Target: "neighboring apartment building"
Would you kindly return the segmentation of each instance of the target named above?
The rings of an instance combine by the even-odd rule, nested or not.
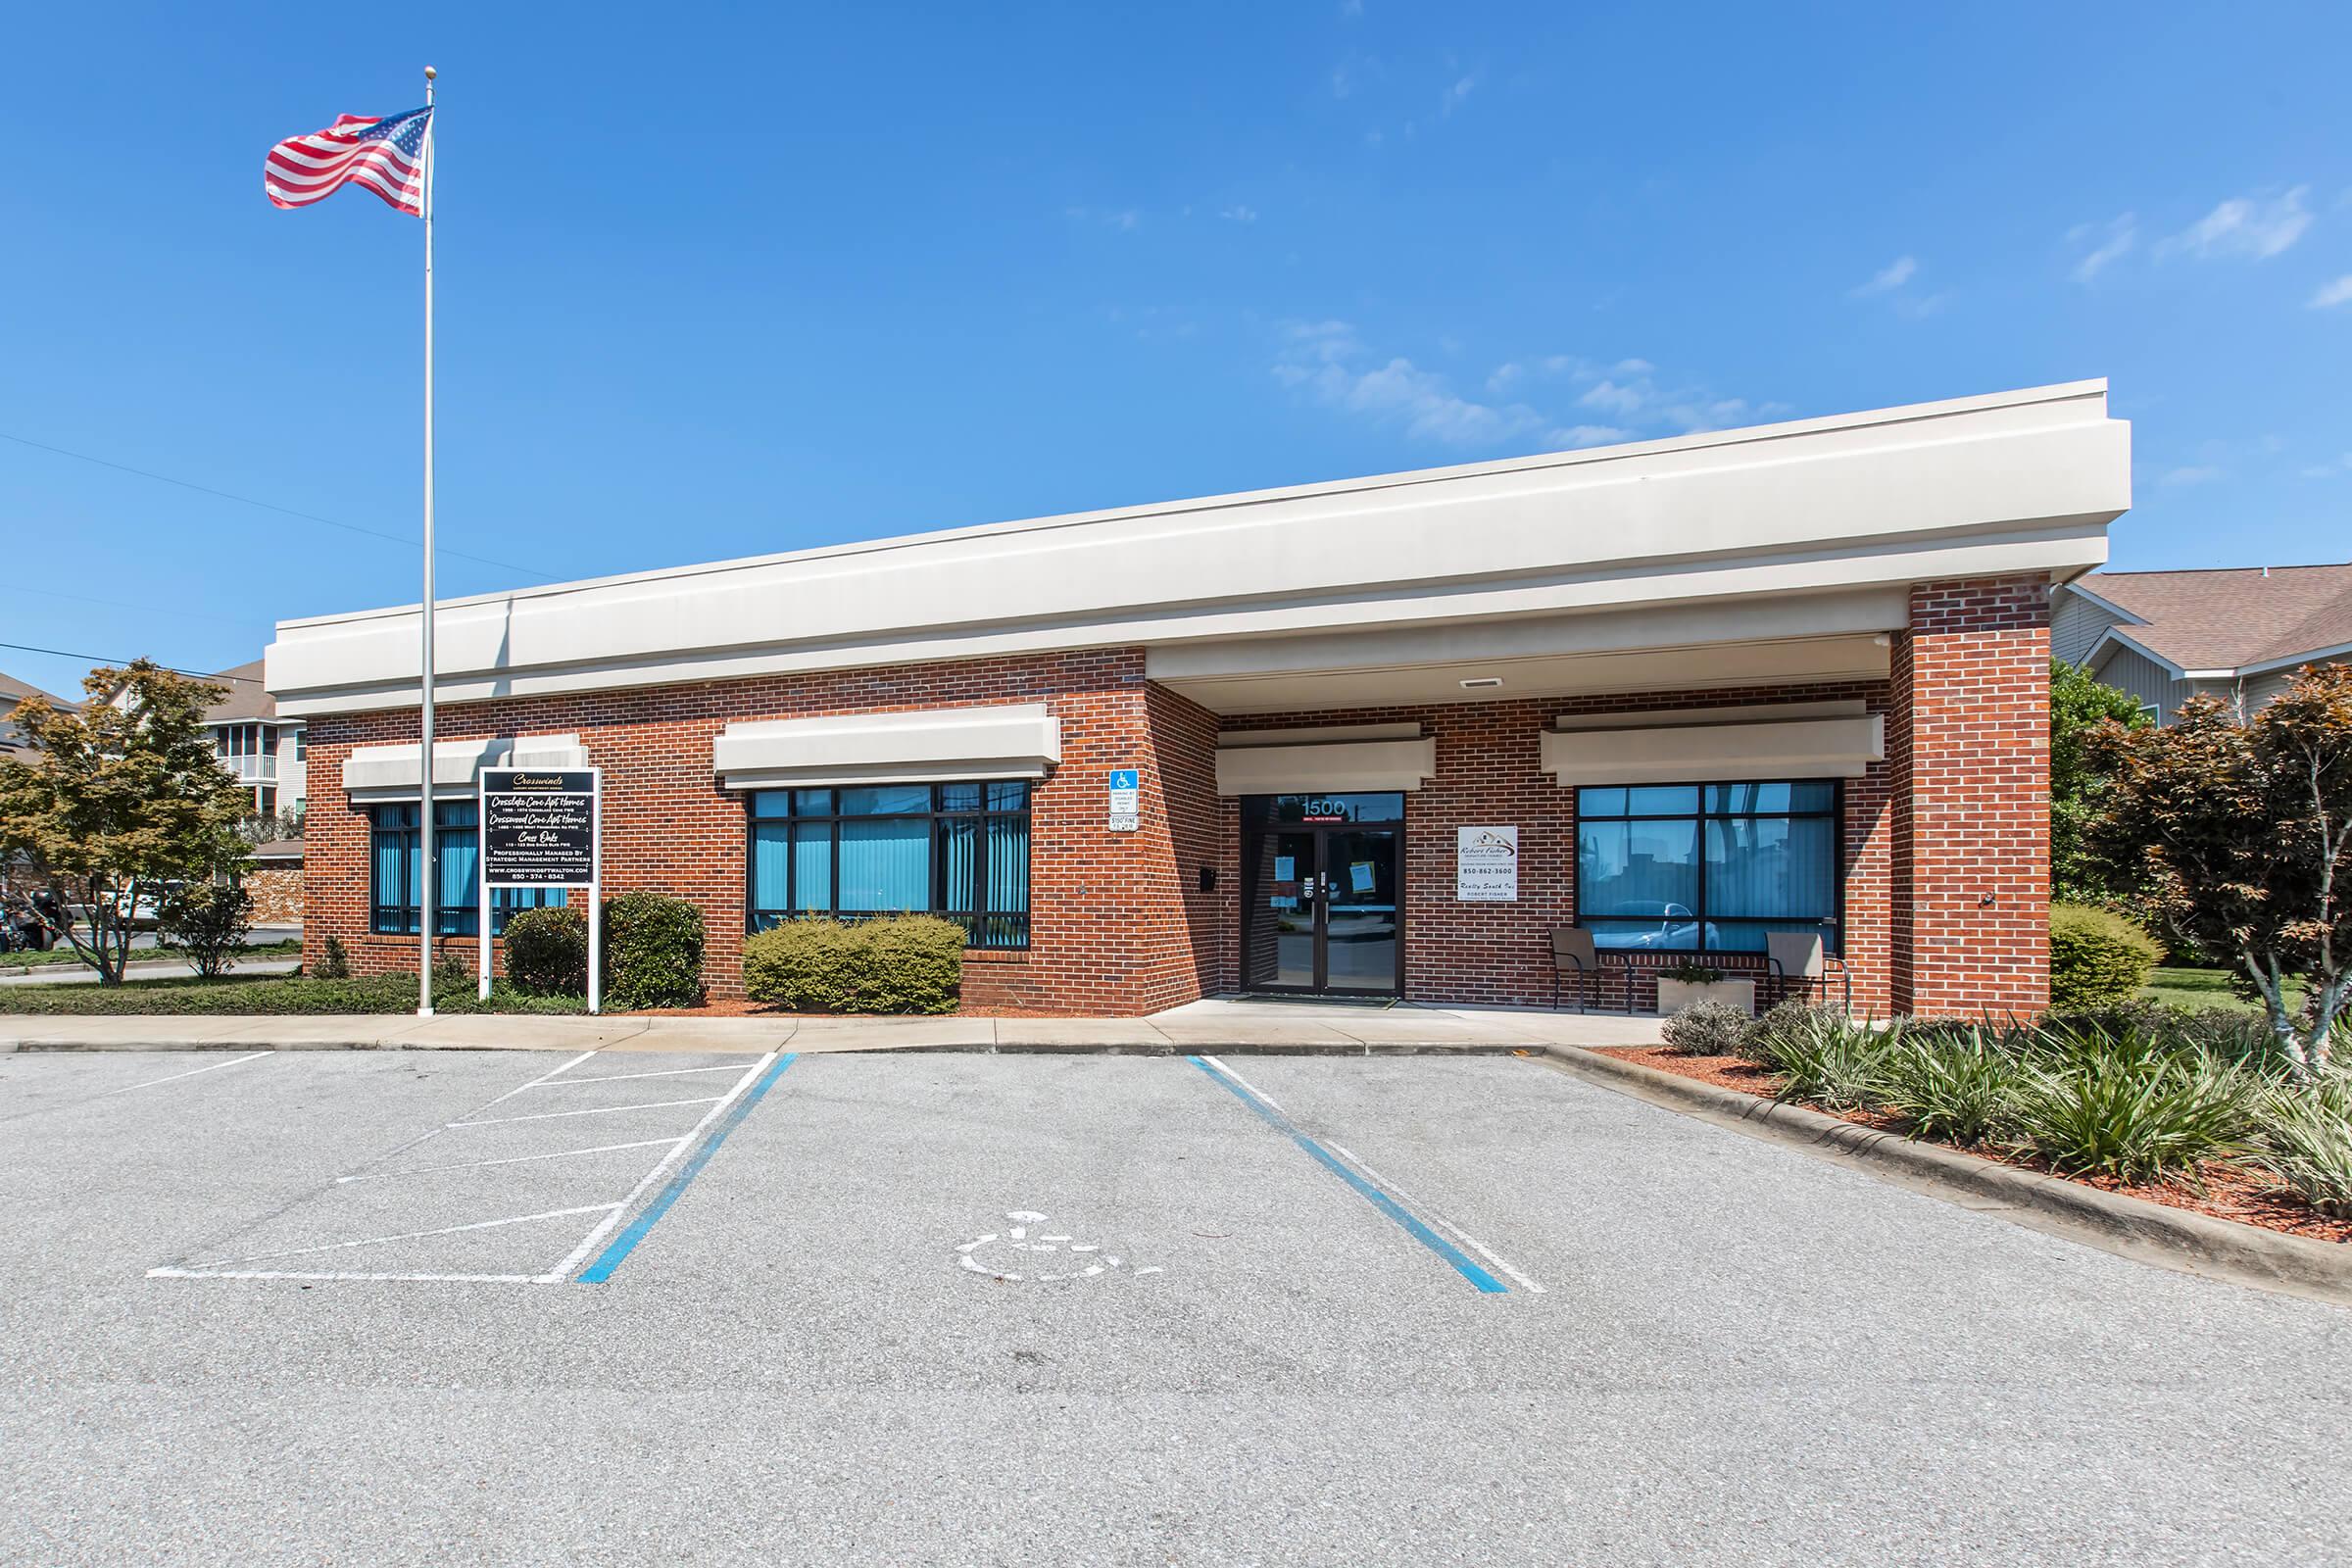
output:
[[[78,706],[75,702],[56,696],[0,671],[0,757],[18,756],[28,750],[15,721],[15,710],[26,698],[36,696],[44,698],[53,706],[61,710],[71,710]]]
[[[2047,1004],[2049,590],[2105,563],[2107,524],[2130,505],[2130,434],[2094,381],[1671,439],[977,527],[451,600],[437,615],[437,738],[429,770],[420,759],[416,605],[281,621],[267,663],[279,713],[310,720],[326,788],[308,818],[307,930],[340,938],[365,973],[415,967],[425,877],[437,891],[436,940],[469,957],[476,942],[477,787],[483,766],[602,768],[604,889],[662,889],[703,907],[710,990],[740,997],[743,938],[783,919],[925,908],[964,926],[966,1003],[1043,1012],[1147,1012],[1222,991],[1551,1004],[1553,928],[1581,924],[1619,962],[1685,955],[1757,973],[1771,932],[1818,933],[1855,968],[1855,1004],[1876,1013],[2036,1012]],[[434,812],[437,864],[422,865],[421,812]]]
[[[225,698],[206,710],[205,722],[213,736],[216,753],[240,781],[252,789],[256,815],[306,809],[307,726],[302,719],[279,717],[276,704],[264,684],[264,662],[259,660],[218,673],[210,678],[228,689]]]
[[[2191,695],[2216,695],[2250,713],[2279,694],[2304,664],[2352,660],[2352,564],[2292,566],[2090,573],[2053,592],[2051,634],[2053,659],[2087,665],[2100,681],[2135,695],[2158,722],[2170,722]]]

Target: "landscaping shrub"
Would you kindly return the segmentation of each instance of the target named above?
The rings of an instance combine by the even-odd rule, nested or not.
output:
[[[1728,1055],[1740,1052],[1753,1023],[1744,1009],[1717,1000],[1704,999],[1693,1004],[1664,1021],[1660,1032],[1665,1046],[1678,1054],[1691,1055]]]
[[[608,900],[604,907],[604,1004],[609,1008],[692,1007],[703,1003],[704,917],[698,905],[653,892],[633,892]]]
[[[2313,1208],[2331,1217],[2352,1219],[2352,1078],[2339,1071],[2312,1087],[2278,1087],[2263,1098],[2256,1110],[2256,1152],[2247,1162],[2269,1174]]]
[[[508,916],[503,933],[506,970],[509,979],[522,992],[541,995],[585,995],[588,974],[587,926],[583,911],[566,906],[518,909]]]
[[[936,1013],[954,1010],[958,997],[965,933],[956,923],[929,915],[906,915],[853,923],[821,919],[788,921],[747,940],[744,951],[744,981],[749,998],[799,1011],[854,1013]]]
[[[414,972],[353,978],[228,976],[218,979],[130,980],[119,986],[72,984],[0,988],[0,1014],[67,1015],[399,1014],[415,1010],[419,988]],[[471,972],[462,972],[452,984],[435,983],[434,1004],[437,1013],[577,1013],[585,1010],[580,998],[528,998],[498,981],[488,1002],[479,1001]]]
[[[2055,1009],[2082,1009],[2131,998],[2146,981],[2162,954],[2156,942],[2136,925],[2119,914],[2091,906],[2053,904],[2049,914],[2051,998]]]
[[[1786,1075],[1778,1099],[1807,1101],[1834,1111],[1879,1108],[1887,1099],[1889,1070],[1894,1054],[1904,1047],[1899,1029],[1882,1035],[1832,1010],[1821,1008],[1817,1014],[1773,1040],[1771,1064]]]
[[[347,950],[339,937],[331,934],[325,938],[320,960],[316,973],[316,978],[341,980],[351,976]]]
[[[254,903],[252,894],[236,883],[194,882],[182,884],[167,892],[157,910],[157,938],[161,946],[183,954],[200,977],[219,977],[231,965],[251,927]]]
[[[1753,1022],[1736,1050],[1736,1054],[1760,1066],[1778,1067],[1775,1046],[1781,1040],[1805,1034],[1824,1023],[1842,1023],[1847,1017],[1840,1009],[1791,997],[1773,1006]]]
[[[2131,1184],[2183,1176],[2194,1179],[2198,1162],[2239,1152],[2251,1129],[2255,1081],[2234,1067],[2169,1053],[2143,1036],[2131,1036],[2096,1050],[2086,1042],[2059,1043],[2049,1063],[2021,1062],[2009,1136],[2016,1145],[2064,1172],[2107,1176]]]
[[[1910,1123],[1912,1135],[1967,1146],[1987,1142],[1999,1131],[2009,1113],[2019,1072],[2017,1057],[2004,1048],[1998,1036],[1979,1026],[1919,1030],[1906,1036],[1889,1054],[1886,1070],[1886,1104]]]

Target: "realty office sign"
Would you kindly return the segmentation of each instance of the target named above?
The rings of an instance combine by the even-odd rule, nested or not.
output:
[[[601,771],[596,768],[485,768],[479,774],[479,991],[487,999],[490,985],[493,891],[519,888],[578,888],[587,892],[588,1004],[592,1014],[601,1006],[600,858],[601,848]]]

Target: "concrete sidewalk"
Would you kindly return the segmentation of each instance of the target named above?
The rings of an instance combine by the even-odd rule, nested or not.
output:
[[[410,1015],[0,1016],[0,1052],[76,1050],[335,1050],[414,1049],[686,1052],[1010,1051],[1096,1051],[1177,1054],[1207,1050],[1360,1054],[1386,1051],[1500,1052],[1555,1045],[1641,1045],[1658,1041],[1657,1017],[1403,1005],[1383,1008],[1319,1003],[1215,999],[1141,1018],[839,1017],[754,1017],[449,1015],[423,1020]]]

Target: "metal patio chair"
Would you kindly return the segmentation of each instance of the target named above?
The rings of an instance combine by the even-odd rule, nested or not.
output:
[[[1578,993],[1580,1012],[1588,1010],[1585,998],[1586,989],[1591,986],[1594,1007],[1599,1004],[1601,972],[1592,933],[1587,929],[1575,926],[1555,927],[1551,933],[1551,952],[1554,986],[1553,1008],[1559,1008],[1562,989],[1573,973]]]
[[[1774,932],[1767,935],[1767,958],[1772,973],[1781,983],[1782,997],[1800,992],[1809,998],[1816,992],[1826,992],[1827,980],[1834,975],[1841,981],[1843,1010],[1851,1012],[1852,970],[1841,956],[1829,955],[1821,932]]]

